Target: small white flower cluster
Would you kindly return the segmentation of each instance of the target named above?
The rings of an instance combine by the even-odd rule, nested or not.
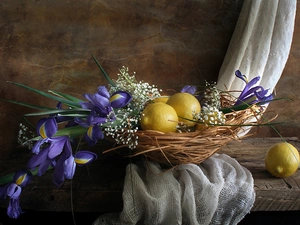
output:
[[[117,144],[121,144],[126,145],[131,149],[137,148],[138,142],[138,136],[134,135],[138,131],[138,127],[141,114],[146,104],[153,99],[161,96],[160,91],[155,85],[151,85],[148,83],[140,81],[138,82],[135,77],[135,72],[130,76],[128,67],[123,67],[119,71],[118,78],[114,82],[115,85],[110,85],[109,91],[111,94],[117,91],[125,91],[129,92],[132,96],[132,101],[124,108],[119,109],[114,112],[116,116],[117,120],[107,125],[104,130],[105,134],[111,137],[115,140]]]
[[[204,123],[208,125],[220,125],[225,123],[226,122],[226,118],[224,114],[220,111],[219,111],[217,107],[213,106],[203,106],[200,113],[199,113],[195,115],[195,119],[197,119],[200,121],[198,122]]]
[[[216,86],[216,83],[211,83],[206,82],[206,87],[204,91],[204,95],[202,101],[201,100],[201,105],[206,106],[212,106],[217,108],[218,109],[219,109],[221,105],[220,102],[220,95],[219,91]]]
[[[116,120],[110,123],[106,123],[105,126],[104,131],[106,135],[111,137],[115,140],[117,144],[127,145],[130,149],[135,149],[138,143],[138,137],[134,134],[137,132],[140,115],[135,113],[132,109],[128,108],[122,108],[120,109],[119,109],[115,112]]]
[[[29,128],[23,124],[21,122],[19,125],[20,130],[19,128],[18,138],[17,140],[20,145],[22,146],[26,146],[30,149],[32,149],[33,145],[33,142],[29,140],[35,136],[33,132],[29,130]]]
[[[211,84],[207,82],[206,87],[204,91],[203,97],[201,101],[201,112],[198,112],[200,113],[194,115],[194,118],[198,120],[198,121],[207,125],[221,125],[225,123],[226,122],[226,118],[223,112],[218,109],[221,107],[220,94],[216,87],[216,83],[211,83]]]
[[[135,77],[135,71],[132,76],[129,74],[129,70],[128,67],[123,67],[119,71],[118,78],[115,82],[116,87],[112,86],[110,89],[110,93],[121,90],[126,91],[128,91],[132,96],[132,100],[128,107],[130,107],[135,110],[140,111],[144,108],[146,103],[156,98],[161,96],[160,92],[162,92],[155,85],[151,85],[148,83],[140,81],[138,82]]]

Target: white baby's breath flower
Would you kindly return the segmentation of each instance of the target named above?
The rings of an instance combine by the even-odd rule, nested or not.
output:
[[[18,139],[17,138],[18,143],[22,146],[25,146],[29,148],[27,149],[32,149],[33,145],[33,142],[29,140],[35,136],[33,132],[29,130],[29,128],[25,125],[22,123],[19,124],[19,128]]]
[[[132,76],[131,74],[130,76],[128,67],[123,66],[119,71],[118,77],[116,81],[115,82],[115,86],[111,86],[109,91],[112,93],[121,90],[129,92],[132,96],[132,100],[129,105],[130,108],[140,111],[144,108],[146,103],[156,98],[161,96],[160,92],[162,92],[154,85],[150,85],[149,83],[140,81],[138,82],[135,77],[135,71]]]

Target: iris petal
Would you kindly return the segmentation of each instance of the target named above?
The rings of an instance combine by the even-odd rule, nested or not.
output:
[[[98,92],[97,93],[102,96],[108,99],[109,99],[110,95],[106,87],[104,86],[99,86],[98,88]]]
[[[58,126],[56,121],[54,117],[49,117],[51,118],[43,118],[39,120],[37,127],[37,133],[43,138],[49,138],[53,136],[57,131],[58,130]]]
[[[94,105],[92,103],[88,102],[81,102],[80,105],[83,109],[93,109]]]
[[[238,70],[236,70],[235,73],[236,76],[241,79],[246,83],[247,83],[247,80],[245,75],[241,75],[243,74]]]
[[[255,104],[259,102],[269,101],[273,99],[273,98],[272,94],[271,94],[267,96],[268,90],[263,90],[265,89],[261,86],[253,86],[260,80],[260,76],[255,77],[247,83],[247,80],[245,75],[242,75],[240,71],[238,69],[235,73],[235,75],[241,79],[246,82],[246,86],[245,86],[237,100],[234,105],[236,106],[238,105],[245,104],[252,105],[250,104]]]
[[[58,161],[57,162],[56,167],[55,165],[55,169],[53,173],[53,180],[54,184],[58,187],[63,183],[65,179],[64,172],[64,162],[66,159],[65,154],[62,154]]]
[[[21,208],[19,203],[19,199],[10,199],[9,205],[7,209],[7,215],[11,218],[17,219],[23,212]]]
[[[59,136],[51,139],[51,144],[49,148],[48,157],[48,158],[52,159],[59,155],[62,152],[65,145],[66,141],[68,141],[68,136]]]
[[[240,96],[244,96],[245,94],[246,93],[250,90],[248,89],[252,89],[250,88],[259,81],[260,77],[256,77],[254,78],[249,82],[247,83],[242,92],[240,95]]]
[[[103,133],[99,126],[95,125],[90,127],[89,126],[88,132],[87,130],[86,136],[85,138],[88,143],[90,146],[96,144],[96,143],[98,139],[102,139],[104,138],[104,134]]]
[[[38,170],[38,176],[41,176],[47,171],[53,160],[47,158],[47,159],[40,164]]]
[[[74,158],[75,157],[71,156],[69,158],[64,161],[64,174],[67,179],[72,179],[75,173],[76,168],[76,164],[74,160]]]
[[[97,93],[94,95],[93,103],[92,101],[92,103],[96,106],[102,105],[103,106],[108,106],[109,104],[109,98],[103,96]]]
[[[49,147],[47,147],[43,149],[37,154],[32,156],[27,163],[27,168],[32,169],[39,165],[44,161],[47,159],[48,151],[49,151]]]
[[[117,91],[119,92],[115,92],[110,98],[110,102],[112,107],[115,108],[121,108],[127,105],[132,99],[132,97],[128,92],[124,91]]]
[[[21,187],[14,183],[12,183],[8,186],[7,190],[7,194],[6,192],[7,196],[9,196],[11,198],[18,198],[20,196],[22,189]]]
[[[36,142],[33,147],[32,150],[33,153],[38,154],[40,151],[41,146],[46,142],[48,142],[48,141],[47,137],[46,139],[41,139]]]
[[[79,151],[74,155],[76,164],[83,165],[90,163],[95,160],[97,159],[97,154],[94,153],[89,151],[85,151],[81,150],[83,151]]]
[[[17,171],[14,175],[13,180],[16,184],[22,187],[26,186],[31,180],[32,179],[32,175],[31,172],[26,169],[24,169]]]
[[[194,94],[195,94],[197,89],[196,86],[193,86],[187,85],[182,88],[181,92],[185,92],[193,95]]]

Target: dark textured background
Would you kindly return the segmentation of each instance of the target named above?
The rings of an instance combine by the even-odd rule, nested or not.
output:
[[[98,85],[103,85],[107,84],[92,58],[93,54],[114,79],[122,66],[128,66],[131,71],[137,72],[137,78],[159,86],[163,88],[181,86],[185,84],[204,84],[205,80],[212,81],[216,80],[241,8],[243,0],[153,0],[126,0],[122,1],[100,0],[96,1],[70,0],[37,0],[33,1],[17,0],[13,1],[4,0],[0,2],[0,98],[54,106],[53,102],[7,83],[6,81],[13,81],[22,83],[44,91],[51,90],[61,91],[79,96],[83,93],[94,93]],[[276,87],[277,97],[293,98],[293,102],[285,101],[275,102],[270,105],[268,110],[279,114],[278,120],[286,123],[276,126],[281,135],[299,137],[300,106],[299,102],[300,64],[300,14],[297,13],[294,36],[291,53],[282,76]],[[6,155],[17,146],[18,125],[22,120],[23,113],[32,112],[30,109],[0,101],[0,157]],[[248,216],[243,224],[296,224],[299,219],[298,212],[291,212],[284,214],[276,213],[255,213]],[[20,224],[36,220],[34,212],[29,212],[22,221],[6,220],[4,224]],[[260,130],[259,136],[279,136],[273,129],[266,127]],[[52,223],[51,219],[58,217],[51,214],[42,214],[43,218]],[[0,223],[6,213],[2,210],[0,216]],[[82,225],[85,216],[78,215]],[[66,216],[72,225],[70,213]],[[92,220],[97,215],[90,215],[89,219]]]
[[[163,88],[181,86],[188,84],[204,84],[205,80],[210,81],[216,80],[241,8],[243,0],[216,0],[212,1],[180,0],[176,1],[166,0],[151,1],[147,0],[129,0],[119,1],[101,0],[97,1],[69,0],[64,1],[52,0],[31,1],[19,0],[14,1],[2,0],[0,4],[0,55],[1,59],[0,74],[0,98],[24,101],[35,104],[45,104],[49,106],[55,106],[54,102],[7,83],[5,81],[13,81],[25,84],[44,91],[51,90],[60,91],[79,96],[84,93],[94,93],[99,85],[106,85],[106,82],[92,58],[93,54],[112,78],[116,77],[119,69],[123,66],[128,66],[131,72],[137,72],[136,79],[145,81]],[[32,110],[0,101],[0,141],[1,147],[0,156],[11,149],[16,147],[16,138],[18,131],[18,125],[23,114]]]

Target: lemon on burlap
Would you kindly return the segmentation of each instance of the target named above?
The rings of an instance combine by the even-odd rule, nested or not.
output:
[[[176,112],[173,107],[162,102],[154,102],[156,103],[151,103],[145,107],[143,111],[141,116],[140,123],[142,130],[154,130],[164,132],[175,132],[177,128],[178,122],[178,117]]]
[[[297,170],[299,166],[299,159],[300,159],[298,150],[291,144],[286,142],[280,142],[275,144],[269,148],[265,157],[265,164],[266,168],[271,174],[272,175],[279,178],[283,178],[288,177],[294,174]]]
[[[179,121],[183,122],[187,126],[191,127],[195,125],[195,122],[194,122],[190,120],[194,120],[194,115],[200,112],[201,108],[200,104],[197,98],[191,94],[189,93],[183,92],[179,92],[170,96],[167,102],[166,103],[174,108],[179,118]]]

